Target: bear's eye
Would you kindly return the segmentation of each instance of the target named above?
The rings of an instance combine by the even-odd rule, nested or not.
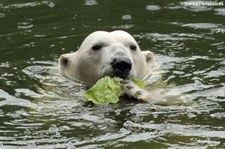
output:
[[[133,45],[130,45],[130,49],[134,51],[137,49],[137,46]]]
[[[103,47],[100,45],[94,45],[92,48],[92,50],[97,51],[101,49]]]

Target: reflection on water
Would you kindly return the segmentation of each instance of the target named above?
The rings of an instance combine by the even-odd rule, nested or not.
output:
[[[218,6],[183,6],[180,2],[138,1],[111,1],[81,0],[68,2],[60,1],[47,1],[27,2],[22,0],[17,2],[2,0],[0,4],[0,98],[0,148],[126,148],[224,148],[225,134],[224,124],[225,114],[225,77],[224,32],[225,28],[224,15],[224,7]],[[159,70],[160,78],[156,75],[150,81],[154,82],[160,79],[169,84],[177,85],[166,90],[167,95],[172,97],[168,104],[162,105],[125,101],[109,105],[95,105],[85,102],[82,96],[85,89],[82,85],[72,82],[58,75],[57,64],[57,59],[61,54],[76,50],[84,38],[94,30],[113,30],[115,29],[123,29],[131,33],[139,43],[143,50],[152,50],[156,56],[156,63],[160,66]],[[180,104],[171,103],[176,98]]]

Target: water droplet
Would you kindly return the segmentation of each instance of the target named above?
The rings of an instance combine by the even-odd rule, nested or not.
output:
[[[134,123],[130,121],[126,121],[123,125],[124,125],[124,127],[128,129],[128,130],[133,128]]]
[[[49,46],[51,47],[49,48],[52,48],[56,46],[53,44]]]
[[[27,128],[24,132],[24,135],[30,135],[31,133],[32,132],[28,129]]]
[[[148,5],[147,4],[146,9],[152,11],[160,10],[160,6],[156,5]]]
[[[57,133],[59,131],[58,127],[54,124],[52,124],[49,128],[49,133]]]
[[[84,5],[91,6],[99,4],[95,1],[97,0],[85,0],[85,1]]]
[[[5,14],[4,13],[0,13],[0,18],[5,17]]]
[[[30,67],[26,67],[25,69],[30,72],[35,73],[39,73],[47,71],[46,70],[46,69],[40,66],[28,66]]]
[[[131,20],[132,19],[131,15],[123,15],[122,18],[124,20]]]
[[[192,113],[188,113],[187,115],[189,118],[193,118],[197,116],[196,115]]]
[[[30,60],[33,61],[36,59],[33,57],[31,57]]]
[[[51,2],[47,5],[51,8],[55,7],[55,4],[52,2]]]
[[[29,141],[28,144],[29,147],[35,148],[37,146],[35,142],[33,141]]]

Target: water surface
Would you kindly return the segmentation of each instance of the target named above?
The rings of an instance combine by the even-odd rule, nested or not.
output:
[[[146,0],[138,1],[98,0],[81,0],[71,1],[55,0],[35,1],[21,0],[13,1],[1,0],[0,5],[0,128],[0,148],[130,148],[225,148],[225,142],[225,51],[224,37],[225,31],[225,6],[184,6],[179,3],[184,1],[162,1],[154,0],[150,2]],[[57,59],[61,54],[76,51],[85,37],[92,32],[98,30],[110,30],[122,29],[133,35],[140,45],[142,50],[152,50],[156,56],[156,62],[163,71],[162,78],[167,83],[177,84],[174,93],[178,91],[182,94],[179,98],[183,103],[187,101],[193,104],[178,104],[159,105],[147,103],[141,103],[126,101],[111,105],[100,105],[84,104],[82,96],[84,89],[81,85],[71,82],[59,76],[57,72]]]

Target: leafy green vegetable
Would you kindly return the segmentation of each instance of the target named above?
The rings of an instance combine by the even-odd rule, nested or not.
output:
[[[145,83],[142,81],[132,78],[130,80],[135,84],[141,88],[144,88],[145,87]]]
[[[119,78],[111,78],[107,76],[103,78],[97,81],[97,82],[94,86],[89,89],[84,93],[84,97],[88,99],[87,100],[91,101],[96,104],[100,104],[117,103],[119,100],[119,96],[120,96],[122,91],[121,86],[121,82],[120,84],[121,79]],[[145,86],[144,82],[140,81],[141,80],[133,79],[133,78],[129,80],[131,81],[138,86],[142,88]]]
[[[84,97],[96,104],[113,103],[117,103],[119,101],[119,97],[121,93],[121,88],[120,79],[118,78],[111,78],[107,76],[99,80],[93,87],[89,89],[84,93]]]

